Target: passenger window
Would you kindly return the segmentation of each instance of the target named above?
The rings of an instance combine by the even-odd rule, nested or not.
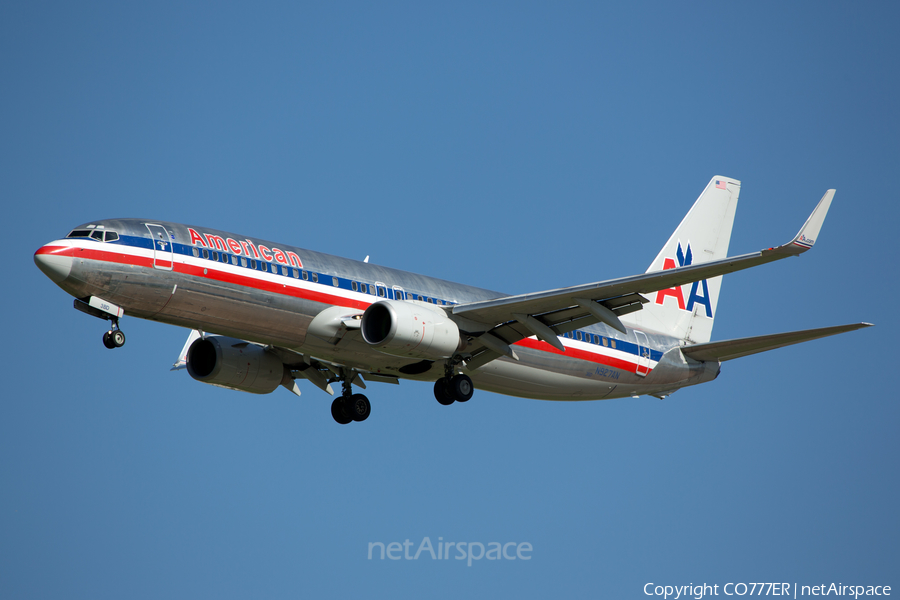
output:
[[[304,280],[308,280],[308,272],[306,271],[302,271],[302,279]]]
[[[386,295],[385,289],[381,287],[378,287],[378,296],[383,297],[387,296]]]
[[[334,277],[333,276],[332,281],[334,287],[339,287],[339,281],[338,277]]]
[[[352,291],[357,292],[358,290],[358,284],[356,281],[352,281],[351,283],[351,287]]]
[[[293,269],[292,267],[291,272],[292,277],[296,279],[299,278],[299,273],[297,269]]]
[[[231,263],[236,266],[238,265],[238,257],[234,256],[231,256]]]
[[[204,259],[208,259],[209,257],[208,251],[205,249],[203,249],[202,252],[202,256]]]
[[[611,346],[611,347],[615,349],[616,347],[616,341],[614,340],[610,340]]]
[[[247,258],[243,257],[241,257],[240,260],[243,267],[247,267],[248,266],[248,262]]]
[[[218,262],[219,259],[217,251],[216,253],[214,250],[211,254],[211,259]]]
[[[194,257],[198,257],[200,256],[200,252],[198,248],[194,247],[196,248],[192,248],[192,253]]]
[[[221,254],[221,262],[226,263],[228,263],[228,257],[225,253]]]
[[[251,259],[250,262],[250,268],[255,269],[257,268],[256,261],[253,259]]]
[[[105,234],[105,240],[103,241],[110,242],[115,241],[119,239],[119,237],[117,233],[113,231],[107,231]]]
[[[312,274],[312,280],[314,283],[318,283],[318,274],[314,272]]]

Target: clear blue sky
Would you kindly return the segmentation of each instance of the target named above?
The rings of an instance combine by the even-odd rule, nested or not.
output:
[[[0,598],[188,598],[509,597],[642,598],[644,583],[796,582],[899,586],[898,387],[892,344],[898,338],[896,249],[900,42],[897,3],[263,3],[153,4],[8,2],[0,6],[0,192],[7,216],[0,419]],[[169,369],[188,331],[126,318],[127,346],[111,353],[100,344],[105,324],[73,310],[70,298],[34,267],[32,252],[81,223],[98,218],[143,217],[215,227],[517,294],[643,272],[712,175],[744,181],[730,250],[733,255],[789,241],[827,187],[839,190],[814,252],[725,278],[713,338],[722,339],[866,320],[877,327],[725,364],[718,381],[670,396],[568,404],[525,400],[478,392],[467,405],[439,406],[428,384],[371,385],[372,418],[343,428],[329,417],[329,397],[306,383],[299,399],[283,390],[261,397],[205,386]],[[367,561],[367,543],[423,539],[532,544],[531,561]]]

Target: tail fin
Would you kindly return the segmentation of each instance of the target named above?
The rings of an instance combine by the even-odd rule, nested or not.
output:
[[[741,184],[738,180],[715,175],[711,180],[648,269],[647,273],[726,258]],[[722,278],[718,277],[652,293],[646,297],[650,300],[640,311],[623,316],[621,320],[634,327],[661,332],[694,343],[704,343],[710,340]]]

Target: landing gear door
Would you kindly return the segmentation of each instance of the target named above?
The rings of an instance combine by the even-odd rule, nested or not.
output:
[[[154,254],[153,257],[153,267],[158,269],[169,270],[173,270],[173,245],[169,234],[163,225],[151,224],[145,224],[150,233],[153,243]]]
[[[635,330],[638,349],[638,359],[636,369],[636,374],[643,377],[649,373],[650,363],[650,353],[649,342],[647,336],[644,332]]]

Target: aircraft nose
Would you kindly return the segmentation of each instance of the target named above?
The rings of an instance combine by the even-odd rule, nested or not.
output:
[[[65,280],[69,275],[71,271],[74,258],[64,255],[60,253],[68,248],[54,247],[46,245],[37,250],[34,256],[35,263],[39,269],[55,283],[59,284]]]

